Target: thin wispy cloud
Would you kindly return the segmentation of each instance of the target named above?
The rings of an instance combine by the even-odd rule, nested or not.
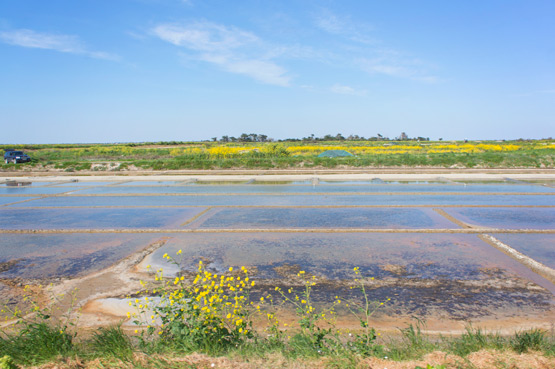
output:
[[[197,59],[217,66],[223,70],[232,73],[244,75],[263,83],[280,86],[289,86],[291,78],[287,74],[287,70],[272,60],[277,54],[258,37],[254,34],[235,27],[229,27],[208,22],[196,22],[185,25],[165,24],[157,26],[151,32],[161,39],[174,45],[186,48],[195,53]]]
[[[377,42],[370,34],[373,29],[373,27],[365,23],[355,22],[351,18],[337,15],[328,10],[323,10],[314,17],[316,26],[320,29],[328,33],[335,35],[342,36],[350,40],[361,43],[372,44]]]
[[[348,95],[358,96],[362,96],[366,95],[366,91],[362,90],[359,90],[349,86],[337,84],[334,84],[330,89],[330,91],[337,94]]]
[[[371,25],[354,21],[348,17],[340,16],[328,10],[323,10],[314,18],[316,27],[319,29],[342,39],[344,43],[339,47],[343,48],[343,54],[348,55],[350,60],[355,60],[354,68],[358,68],[367,73],[384,75],[392,77],[408,79],[425,83],[435,83],[441,80],[428,72],[429,66],[419,60],[406,55],[389,47],[372,35],[373,29]]]
[[[32,48],[52,50],[64,53],[68,53],[82,55],[94,58],[115,61],[120,60],[119,56],[109,53],[98,51],[94,51],[86,48],[77,36],[71,35],[56,34],[42,33],[27,29],[18,29],[14,30],[0,32],[0,41],[4,43],[27,48]]]
[[[381,55],[383,56],[372,58],[361,58],[356,61],[360,68],[370,74],[380,74],[392,77],[409,79],[425,83],[435,83],[440,82],[439,78],[428,73],[427,68],[423,66],[421,62],[398,56],[391,56]]]

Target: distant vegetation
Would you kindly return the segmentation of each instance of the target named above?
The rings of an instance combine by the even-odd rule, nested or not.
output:
[[[210,141],[186,142],[176,141],[115,144],[0,145],[0,154],[7,149],[25,150],[33,159],[29,164],[1,164],[0,170],[122,171],[128,170],[222,169],[321,168],[350,167],[354,168],[377,167],[506,168],[555,168],[555,139],[533,140],[495,141],[431,141],[423,137],[409,138],[404,132],[394,140],[378,135],[369,139],[355,135],[345,137],[340,134],[321,137],[308,137],[275,141],[263,134],[243,134],[238,137],[222,136],[219,140],[215,137]],[[317,156],[327,150],[343,150],[353,153],[353,157],[325,158]]]

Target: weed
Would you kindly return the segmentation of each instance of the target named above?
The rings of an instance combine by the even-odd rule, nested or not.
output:
[[[32,293],[29,285],[24,287],[25,300],[31,304],[31,311],[24,312],[16,308],[12,310],[7,306],[2,309],[3,313],[10,313],[16,321],[12,327],[13,333],[2,332],[0,339],[0,355],[10,355],[15,361],[27,364],[34,364],[47,361],[58,356],[65,357],[73,353],[75,333],[73,329],[75,323],[69,318],[73,309],[73,303],[67,311],[60,313],[54,310],[64,296],[57,296],[55,301],[47,307],[42,307]],[[76,301],[72,297],[72,302]],[[55,319],[55,315],[60,316]]]
[[[103,357],[114,357],[122,359],[126,359],[130,358],[133,352],[133,347],[130,339],[123,331],[120,325],[115,326],[105,327],[99,328],[93,335],[90,340],[90,346],[95,356],[97,355]]]
[[[501,349],[505,343],[503,338],[498,335],[487,335],[482,332],[481,329],[474,329],[470,324],[461,336],[453,339],[449,342],[448,346],[451,352],[462,357],[464,357],[469,354],[486,348]]]
[[[544,331],[537,329],[521,332],[516,332],[511,342],[511,346],[516,352],[521,353],[527,352],[529,349],[536,350],[540,350],[546,343],[546,334]]]
[[[353,340],[346,343],[350,350],[360,355],[367,356],[383,352],[382,346],[374,344],[377,337],[375,329],[370,326],[370,319],[379,308],[385,304],[385,302],[374,301],[369,299],[365,284],[367,279],[374,280],[374,277],[366,278],[360,276],[360,268],[356,267],[353,270],[355,276],[354,281],[357,285],[350,288],[355,288],[359,289],[363,297],[362,302],[351,299],[346,300],[345,305],[349,312],[357,318],[363,331],[362,333],[351,334]],[[336,296],[337,303],[340,304],[341,302],[340,298]],[[387,301],[391,301],[388,297]]]
[[[302,350],[307,349],[312,352],[320,354],[324,351],[328,351],[334,345],[329,346],[330,340],[328,337],[332,332],[334,324],[334,317],[335,313],[334,306],[340,303],[336,301],[332,307],[328,308],[319,308],[315,306],[312,300],[312,289],[316,284],[316,276],[308,276],[305,271],[300,270],[297,274],[297,278],[302,282],[303,288],[298,294],[291,287],[285,292],[279,287],[274,288],[280,295],[284,303],[294,306],[297,315],[300,332],[292,337],[290,344],[298,349]],[[320,322],[327,323],[330,327],[326,329],[321,327]]]
[[[437,346],[431,342],[423,335],[421,330],[424,325],[424,322],[420,320],[416,320],[415,325],[411,324],[406,328],[400,329],[402,340],[395,342],[390,342],[387,353],[390,358],[394,360],[398,360],[417,359],[422,357],[426,353],[433,351]]]

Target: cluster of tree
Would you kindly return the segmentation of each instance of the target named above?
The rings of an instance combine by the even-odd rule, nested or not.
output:
[[[357,135],[350,135],[346,137],[339,133],[335,135],[327,134],[321,137],[317,137],[313,134],[307,137],[299,138],[289,138],[281,140],[281,138],[278,142],[314,141],[393,141],[391,140],[400,141],[430,141],[429,137],[422,137],[420,136],[411,138],[403,131],[399,136],[392,139],[384,136],[379,133],[375,136],[367,138]],[[273,142],[274,140],[266,135],[253,133],[249,134],[243,133],[239,137],[227,136],[222,136],[218,141],[218,138],[213,136],[212,141],[217,142]]]
[[[262,134],[250,133],[251,134],[242,133],[239,137],[229,136],[225,135],[220,138],[219,142],[273,142],[274,140],[266,135]],[[218,138],[213,136],[212,141],[217,142]]]

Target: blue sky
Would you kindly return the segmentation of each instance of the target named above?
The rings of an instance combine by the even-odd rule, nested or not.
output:
[[[118,0],[2,0],[0,10],[0,143],[125,142],[171,140],[200,140],[223,135],[238,136],[242,133],[262,133],[276,139],[331,134],[396,137],[403,131],[410,136],[451,139],[492,139],[541,138],[555,135],[555,2],[550,0],[389,1],[309,0],[286,1]]]

